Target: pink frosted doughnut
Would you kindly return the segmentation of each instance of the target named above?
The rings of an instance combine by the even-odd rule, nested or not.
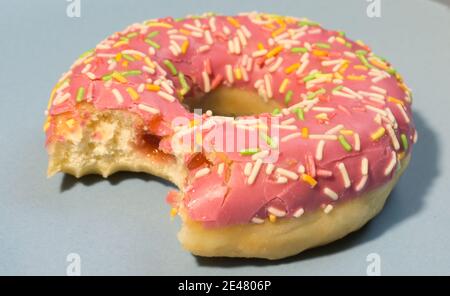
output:
[[[280,258],[296,254],[306,249],[333,241],[359,228],[379,212],[391,190],[409,161],[412,147],[417,138],[411,111],[411,93],[396,70],[384,59],[376,55],[362,42],[349,40],[342,32],[327,30],[310,20],[258,13],[244,13],[237,16],[205,15],[180,19],[166,18],[149,20],[115,33],[81,56],[61,78],[52,92],[48,107],[48,117],[44,127],[49,155],[49,176],[60,171],[79,176],[98,172],[105,177],[119,170],[143,171],[171,180],[181,191],[171,191],[167,198],[174,215],[179,214],[184,222],[179,238],[185,248],[198,255]],[[213,110],[196,115],[188,109],[197,106],[207,106]]]

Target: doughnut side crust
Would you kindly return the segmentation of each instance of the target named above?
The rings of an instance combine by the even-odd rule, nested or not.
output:
[[[195,255],[207,257],[249,257],[262,258],[274,260],[295,255],[305,250],[326,244],[341,238],[354,231],[358,230],[381,211],[390,193],[408,165],[410,160],[410,155],[401,161],[401,167],[396,173],[392,180],[380,187],[362,194],[347,202],[338,204],[327,214],[323,210],[307,213],[298,218],[281,219],[274,224],[266,220],[263,224],[250,223],[219,228],[206,228],[200,223],[193,221],[184,213],[180,213],[183,221],[183,225],[178,237],[184,248]]]

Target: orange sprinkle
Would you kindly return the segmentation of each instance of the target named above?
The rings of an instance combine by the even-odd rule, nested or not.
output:
[[[178,209],[176,208],[171,208],[170,213],[170,217],[173,218],[177,215],[178,211]]]
[[[318,56],[328,56],[328,52],[326,51],[314,49],[312,52],[313,55]]]
[[[240,24],[235,18],[231,17],[227,17],[228,23],[229,21],[231,25],[232,24],[234,27],[239,28],[240,28],[241,25]]]
[[[279,45],[278,46],[269,51],[266,55],[266,58],[270,58],[275,56],[281,52],[284,48],[283,46]]]
[[[402,160],[405,156],[406,155],[404,151],[400,152],[397,154],[398,160]]]
[[[188,30],[182,28],[178,30],[183,34],[187,35],[191,35],[191,32]]]
[[[384,70],[388,70],[389,68],[385,63],[376,58],[369,58],[368,60],[374,65],[379,68],[380,68]]]
[[[146,89],[152,91],[158,91],[160,90],[160,86],[152,84],[146,84]]]
[[[363,65],[354,65],[353,68],[356,69],[366,71],[369,69],[365,66]]]
[[[301,134],[302,138],[306,139],[307,138],[309,137],[309,131],[307,127],[303,127],[301,130]]]
[[[346,78],[350,80],[353,80],[362,81],[366,79],[366,76],[364,75],[347,75],[347,77]]]
[[[286,68],[285,69],[285,73],[288,74],[289,74],[296,70],[300,67],[300,63],[295,63],[291,65]]]
[[[316,186],[317,185],[317,181],[314,178],[307,174],[302,174],[301,179],[302,177],[302,180],[309,184],[311,187],[312,188]]]
[[[124,67],[128,67],[128,60],[127,62],[126,60],[122,62],[122,66]]]
[[[275,223],[277,221],[277,217],[275,215],[271,214],[269,214],[269,221],[273,223]]]
[[[147,21],[146,26],[151,27],[157,27],[172,28],[173,26],[167,23],[161,22],[148,22]]]
[[[116,80],[121,83],[126,83],[127,81],[127,79],[118,72],[113,72],[112,75],[112,77]]]
[[[271,33],[272,37],[275,37],[279,35],[284,32],[286,27],[284,26],[281,27],[276,30]]]
[[[135,101],[139,99],[139,95],[133,88],[129,87],[127,88],[126,89],[126,90],[131,97],[133,101],[134,100]]]
[[[142,56],[135,54],[131,55],[137,60],[140,60],[138,61],[142,60]]]
[[[189,46],[189,42],[190,41],[186,40],[182,43],[181,50],[184,55],[186,53]]]
[[[403,101],[400,100],[394,97],[389,96],[388,99],[389,102],[392,102],[400,105],[404,105]]]
[[[240,68],[235,68],[237,69],[234,69],[235,78],[238,80],[241,80],[242,78],[242,74]]]

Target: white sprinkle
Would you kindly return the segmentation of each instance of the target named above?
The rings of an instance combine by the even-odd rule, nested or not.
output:
[[[233,83],[234,79],[233,75],[232,66],[230,64],[226,64],[228,65],[225,65],[226,76],[229,83]]]
[[[389,119],[393,125],[394,128],[397,128],[398,126],[398,124],[395,117],[392,112],[390,108],[388,106],[386,109],[387,115]]]
[[[274,72],[279,68],[283,61],[283,58],[279,57],[278,57],[274,63],[268,68],[268,71],[272,73],[273,72]]]
[[[267,163],[266,169],[265,171],[267,175],[270,175],[273,171],[275,168],[274,164],[270,163],[268,165]]]
[[[306,169],[304,165],[300,164],[297,171],[301,174],[304,174],[306,171]]]
[[[361,146],[359,134],[358,133],[354,133],[354,150],[356,151],[360,151]]]
[[[340,162],[338,165],[338,168],[340,172],[344,182],[344,186],[345,188],[349,188],[351,186],[351,182],[347,171],[345,166],[344,163]]]
[[[71,95],[69,94],[71,93],[65,93],[64,95],[56,96],[54,100],[53,101],[53,105],[58,105],[62,103],[68,99],[69,99]]]
[[[292,117],[288,119],[281,122],[281,125],[289,125],[295,122],[296,121],[294,117]]]
[[[338,198],[338,194],[334,191],[327,187],[325,187],[323,191],[325,195],[326,195],[333,200],[337,200]]]
[[[142,69],[144,71],[148,73],[153,74],[155,73],[155,70],[147,66],[143,66]]]
[[[414,130],[413,141],[414,144],[417,143],[418,139],[418,135],[417,130]]]
[[[208,73],[206,71],[202,71],[202,76],[204,85],[202,86],[204,86],[204,90],[206,93],[210,92],[211,88],[210,79]]]
[[[89,71],[92,65],[89,63],[90,64],[86,64],[82,70],[81,73],[85,74],[86,73]]]
[[[390,174],[394,168],[397,162],[397,157],[395,152],[393,150],[391,159],[390,161],[384,172],[385,177],[386,176]]]
[[[370,88],[374,91],[378,92],[384,95],[388,94],[387,93],[387,90],[376,86],[372,85]]]
[[[248,177],[250,174],[252,170],[252,166],[253,166],[251,162],[247,162],[245,165],[244,170],[244,175]]]
[[[364,96],[369,97],[373,97],[378,99],[384,102],[385,98],[384,95],[376,93],[369,92],[363,91],[358,91],[358,93]]]
[[[305,60],[307,61],[303,61],[298,69],[297,68],[296,75],[301,75],[308,65],[309,64],[309,60]]]
[[[288,180],[287,178],[283,176],[279,176],[276,181],[277,184],[285,184],[289,181]]]
[[[210,173],[210,169],[206,167],[207,168],[203,168],[199,170],[195,173],[195,178],[199,178],[207,175]]]
[[[177,40],[184,40],[182,41],[189,39],[184,35],[172,35],[171,34],[170,39]]]
[[[89,79],[93,80],[97,79],[96,78],[95,74],[91,72],[87,72],[86,75]]]
[[[160,85],[167,93],[172,94],[174,93],[174,91],[167,81],[163,80],[160,83]]]
[[[202,53],[207,51],[211,48],[210,47],[209,45],[203,45],[199,47],[198,47],[197,51],[198,53]]]
[[[336,140],[339,138],[335,135],[321,134],[311,134],[308,136],[310,139],[325,140]]]
[[[259,152],[254,154],[253,156],[252,154],[252,160],[263,159],[269,155],[269,150],[263,150]]]
[[[205,30],[205,39],[206,43],[210,45],[214,43],[211,33],[208,29],[206,32]]]
[[[229,35],[231,33],[230,29],[226,26],[223,26],[223,30],[224,34]]]
[[[335,134],[337,133],[344,128],[344,125],[340,124],[339,124],[325,132],[325,134]]]
[[[202,29],[187,23],[184,23],[183,25],[184,27],[193,31],[197,31],[198,32],[203,33],[203,30]]]
[[[396,104],[398,108],[402,114],[404,118],[406,123],[409,123],[410,121],[409,117],[404,109],[400,104]]]
[[[246,38],[243,33],[241,29],[238,29],[237,32],[238,37],[240,42],[243,48],[244,47],[247,45],[247,41]]]
[[[268,207],[268,209],[267,209],[269,213],[277,217],[282,217],[286,216],[286,211],[282,210],[279,209],[271,206],[272,207]]]
[[[328,214],[333,210],[333,206],[330,204],[328,204],[324,209],[324,213],[327,214]]]
[[[113,90],[112,88],[112,92],[115,97],[116,101],[120,104],[122,104],[124,101],[123,97],[119,91],[120,90],[118,90],[114,88]]]
[[[312,111],[321,112],[334,112],[336,109],[332,107],[312,107],[311,109]]]
[[[218,165],[217,174],[220,176],[223,174],[225,165],[223,164],[225,163],[221,163]]]
[[[178,56],[179,54],[179,53],[176,47],[172,45],[171,46],[170,44],[169,49],[174,56]]]
[[[234,49],[235,53],[239,55],[241,52],[241,48],[240,44],[239,39],[238,37],[234,37],[233,40],[234,45]]]
[[[175,97],[167,93],[162,91],[158,91],[157,94],[161,97],[165,99],[170,102],[172,102],[176,100]]]
[[[276,173],[286,177],[293,180],[297,180],[298,179],[298,175],[295,172],[281,168],[277,168],[276,171]]]
[[[247,39],[251,38],[251,36],[252,36],[250,32],[245,25],[241,25],[241,27],[240,27],[242,30],[244,34]]]
[[[128,50],[123,50],[122,53],[125,54],[134,55],[138,55],[142,57],[145,57],[146,55],[140,51],[131,49],[126,49]]]
[[[357,97],[357,98],[361,99],[364,97],[361,95],[349,88],[344,86],[342,89],[343,92],[346,92]]]
[[[272,124],[271,127],[275,129],[286,130],[296,130],[299,128],[295,125],[282,125]]]
[[[137,89],[138,93],[142,93],[145,89],[145,85],[146,84],[143,83],[139,84],[139,85]]]
[[[345,50],[344,55],[351,58],[356,58],[356,56],[353,52],[346,51]]]
[[[368,175],[368,171],[369,165],[368,160],[365,156],[363,159],[362,157],[361,166],[361,172],[363,176],[367,176]]]
[[[271,79],[271,75],[269,74],[265,74],[264,77],[265,87],[267,95],[270,98],[272,98],[273,94],[272,92]]]
[[[215,17],[211,17],[209,21],[209,25],[211,29],[212,32],[215,32],[217,28],[216,27],[216,19]]]
[[[367,182],[368,178],[368,177],[366,174],[364,177],[363,175],[360,181],[355,188],[356,191],[361,191],[364,187]]]
[[[386,111],[372,106],[370,105],[365,105],[366,109],[370,110],[379,114],[383,116],[387,116]]]
[[[264,220],[262,219],[257,217],[253,217],[251,220],[252,223],[259,224],[263,224],[264,222]]]
[[[228,43],[228,51],[231,55],[232,54],[235,52],[234,46],[234,43],[232,39],[229,39],[227,45]]]
[[[315,158],[320,161],[321,160],[323,159],[323,154],[324,150],[325,142],[324,140],[320,140],[317,146],[316,151]]]
[[[159,110],[154,108],[141,103],[142,104],[138,104],[138,107],[139,109],[152,114],[158,114],[160,111]]]
[[[352,99],[357,99],[357,97],[353,95],[349,94],[339,91],[332,91],[332,94],[336,96],[340,96]]]
[[[295,133],[292,133],[288,135],[281,138],[281,142],[286,142],[288,141],[296,138],[301,137],[302,134],[299,132]]]
[[[302,208],[297,209],[293,214],[293,217],[297,218],[301,217],[304,213],[304,209]]]
[[[334,60],[326,60],[321,62],[322,66],[329,66],[339,64],[343,62],[345,60],[340,59],[336,59]]]
[[[399,150],[400,149],[400,145],[396,135],[395,132],[390,124],[388,124],[385,126],[388,133],[391,139],[393,146],[395,150]]]
[[[248,178],[247,182],[249,185],[253,184],[256,179],[258,175],[262,164],[262,160],[261,159],[257,159]]]

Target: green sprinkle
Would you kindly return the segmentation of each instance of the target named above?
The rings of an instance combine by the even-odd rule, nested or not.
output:
[[[316,45],[315,43],[316,47],[327,49],[329,49],[331,47],[330,44],[326,43],[316,43]]]
[[[147,36],[148,39],[150,39],[158,35],[159,33],[159,31],[154,31],[150,32]]]
[[[81,102],[84,99],[85,89],[84,87],[80,87],[77,92],[76,99],[77,102]]]
[[[291,52],[294,53],[306,53],[308,50],[304,47],[295,47],[291,49]]]
[[[351,146],[343,135],[339,135],[338,138],[339,141],[343,148],[348,152],[352,151],[352,146]]]
[[[178,73],[178,78],[182,87],[181,94],[184,95],[188,92],[189,92],[190,88],[187,82],[183,73],[181,72]]]
[[[316,77],[317,73],[315,73],[313,74],[307,75],[307,76],[303,78],[303,82],[307,82],[314,79]]]
[[[307,99],[310,100],[314,99],[316,97],[321,94],[323,94],[327,91],[323,88],[320,89],[315,92],[312,92],[307,95]]]
[[[126,37],[123,36],[119,38],[120,41],[124,41],[127,42],[130,40]]]
[[[139,35],[138,34],[137,32],[133,32],[126,35],[126,37],[130,39],[135,37]]]
[[[388,61],[386,59],[378,55],[374,54],[373,53],[373,57],[377,58],[385,62]]]
[[[275,108],[272,112],[272,115],[277,115],[281,113],[280,109],[279,108]]]
[[[157,43],[149,39],[145,39],[144,41],[151,46],[157,49],[161,48],[159,47],[161,46]]]
[[[79,58],[80,59],[84,58],[93,53],[95,49],[91,49],[87,51],[80,55]]]
[[[345,37],[346,35],[347,34],[343,31],[338,31],[338,33],[341,37]]]
[[[363,65],[369,68],[374,68],[374,66],[368,62],[364,55],[360,54],[357,54],[357,56]]]
[[[255,154],[259,152],[259,148],[251,148],[249,149],[245,149],[240,151],[240,154],[244,156],[247,156]]]
[[[103,76],[102,77],[103,82],[104,81],[108,81],[112,79],[112,73],[108,74],[107,74]]]
[[[177,18],[173,19],[176,21],[174,22],[179,22],[184,20],[186,18],[182,17]]]
[[[346,42],[345,45],[346,47],[351,48],[352,48],[352,44],[350,42]]]
[[[355,53],[357,55],[366,55],[367,53],[367,51],[365,50],[356,50]]]
[[[303,108],[296,108],[294,112],[295,112],[298,118],[298,119],[303,121],[304,119],[304,112]]]
[[[331,92],[340,91],[343,87],[343,85],[339,85],[337,86],[331,90],[333,91]]]
[[[263,139],[267,144],[268,145],[273,149],[277,148],[277,145],[275,141],[269,136],[265,133],[261,132],[260,135],[261,139],[262,137]]]
[[[290,90],[286,93],[285,98],[284,100],[285,102],[287,104],[292,100],[293,92],[294,91]]]
[[[308,20],[302,20],[300,21],[299,21],[298,25],[301,26],[319,26],[319,23]]]
[[[166,60],[163,61],[164,65],[168,68],[172,75],[177,75],[178,73],[177,69],[176,68],[171,61],[166,59]]]
[[[405,134],[401,134],[401,139],[404,150],[407,151],[409,146],[407,136]]]
[[[127,71],[121,72],[121,75],[126,76],[132,76],[141,75],[142,73],[142,71],[138,70],[129,70],[131,71]]]
[[[122,54],[122,57],[127,60],[132,62],[135,61],[135,60],[136,59],[131,56],[127,54]]]
[[[398,72],[393,68],[389,68],[391,69],[388,69],[385,71],[392,75],[394,75]]]

